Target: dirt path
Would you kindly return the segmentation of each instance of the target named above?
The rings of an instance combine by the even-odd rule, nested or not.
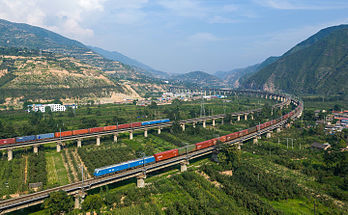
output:
[[[208,175],[204,172],[203,172],[196,170],[195,172],[200,175],[202,176],[208,181],[216,187],[221,188],[222,186],[219,182],[215,181],[212,181]]]
[[[59,178],[55,164],[55,162],[53,156],[51,158],[53,165],[53,166],[55,177],[56,178],[58,183],[61,184],[60,180],[59,179]]]
[[[74,182],[75,182],[79,181],[77,173],[72,163],[72,161],[69,152],[68,154],[68,149],[66,149],[68,148],[64,149],[64,153],[66,154],[68,166],[71,170],[74,178]]]
[[[84,176],[88,175],[87,176],[87,178],[92,178],[92,177],[88,171],[87,168],[77,152],[77,147],[73,152],[72,150],[72,155],[73,155],[75,160],[79,163],[82,164],[82,165],[84,169]]]
[[[25,158],[25,162],[24,177],[24,184],[28,183],[27,182],[28,168],[28,156],[24,156]]]
[[[72,183],[72,180],[69,173],[69,168],[67,162],[64,157],[63,154],[64,153],[66,153],[64,152],[62,153],[61,154],[62,160],[65,168],[67,172],[69,183],[69,184]]]

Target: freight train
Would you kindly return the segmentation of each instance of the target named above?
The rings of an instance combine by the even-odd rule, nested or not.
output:
[[[100,132],[116,130],[120,129],[133,128],[149,125],[164,123],[170,122],[170,120],[168,119],[159,119],[161,120],[156,120],[140,122],[136,122],[132,123],[116,125],[111,125],[102,127],[98,127],[78,130],[66,131],[51,133],[35,135],[26,136],[18,137],[14,138],[0,139],[0,145],[5,145],[18,143],[22,143],[39,140],[46,139],[50,139],[64,137],[73,136],[77,135],[88,134]]]
[[[302,107],[300,103],[297,108],[289,113],[282,116],[276,120],[272,120],[245,130],[239,131],[216,138],[215,138],[194,144],[183,147],[182,148],[174,149],[158,153],[151,156],[139,159],[128,161],[121,163],[100,168],[95,169],[93,173],[95,177],[99,177],[105,175],[119,172],[147,165],[164,160],[168,159],[188,153],[195,151],[201,150],[215,145],[219,142],[222,143],[230,141],[240,137],[246,136],[247,135],[258,131],[278,123],[281,121],[284,121],[291,117]]]

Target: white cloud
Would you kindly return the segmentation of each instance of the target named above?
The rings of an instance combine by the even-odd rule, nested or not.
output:
[[[15,22],[20,22],[42,27],[56,32],[66,36],[81,40],[87,40],[93,36],[94,34],[93,30],[87,27],[88,23],[85,23],[88,18],[93,14],[103,11],[106,0],[53,0],[49,1],[43,0],[2,0],[0,3],[0,18]]]

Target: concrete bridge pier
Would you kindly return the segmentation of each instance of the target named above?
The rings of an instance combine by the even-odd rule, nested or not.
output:
[[[81,139],[77,139],[77,147],[80,148],[82,147],[82,140]]]
[[[203,124],[203,128],[206,128],[206,121],[204,119]]]
[[[267,132],[266,137],[267,138],[271,138],[272,135],[271,132]]]
[[[252,115],[251,114],[251,119],[254,120],[254,116]]]
[[[258,142],[258,137],[254,137],[256,138],[253,138],[253,144],[257,144]]]
[[[13,153],[12,149],[9,149],[8,152],[8,161],[11,161],[13,158]]]
[[[116,143],[118,140],[118,134],[116,133],[114,133],[114,142]]]
[[[212,126],[215,127],[216,123],[215,119],[213,119],[212,122]]]
[[[33,147],[33,151],[36,155],[38,152],[38,148],[39,146],[38,145],[34,145]]]
[[[130,131],[129,134],[130,141],[131,140],[133,139],[133,131]]]
[[[97,136],[96,139],[96,145],[99,146],[100,146],[100,136]]]
[[[138,176],[137,177],[137,187],[140,188],[144,188],[145,186],[145,181],[144,181],[146,177],[146,174],[144,173]]]
[[[279,126],[276,130],[277,133],[280,133],[281,132],[281,128]]]
[[[224,118],[223,117],[221,123],[223,126],[224,122]]]
[[[158,128],[158,134],[161,134],[161,128]]]
[[[237,149],[240,150],[241,150],[241,146],[242,144],[243,143],[239,142],[234,143],[237,145]]]
[[[240,119],[240,115],[237,116],[237,121],[238,121],[242,120]]]
[[[193,124],[193,128],[196,128],[196,123],[194,122]]]
[[[86,195],[83,191],[78,192],[80,193],[74,195],[75,200],[74,204],[74,208],[77,209],[81,209],[81,206],[83,202]]]
[[[184,161],[180,163],[180,172],[184,172],[187,171],[187,165],[189,165],[189,161]]]
[[[57,148],[57,152],[60,152],[61,150],[61,143],[57,143],[56,150]]]
[[[185,131],[185,124],[182,124],[181,127],[182,127],[182,131]]]
[[[148,137],[148,130],[146,128],[144,131],[144,137]]]
[[[245,114],[244,116],[244,120],[247,120],[248,118],[248,114]]]

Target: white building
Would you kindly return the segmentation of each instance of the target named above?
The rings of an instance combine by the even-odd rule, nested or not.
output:
[[[66,111],[66,106],[59,104],[34,104],[32,105],[28,105],[28,112],[35,111],[33,112],[37,112],[39,111],[44,113],[46,111],[46,107],[49,107],[52,113],[53,112],[57,112]],[[74,105],[75,109],[77,106],[75,107]]]

